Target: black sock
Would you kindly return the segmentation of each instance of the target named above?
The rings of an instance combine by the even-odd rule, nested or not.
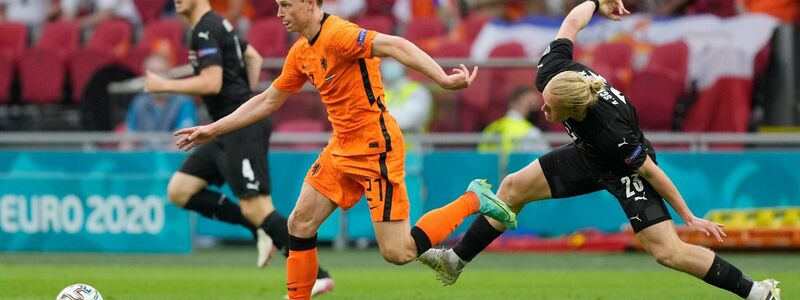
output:
[[[454,246],[453,251],[462,259],[469,262],[489,245],[498,237],[503,233],[503,231],[499,231],[493,227],[484,216],[479,216],[472,224],[460,241]]]
[[[267,216],[259,227],[263,229],[271,238],[274,244],[286,258],[288,257],[289,235],[288,233],[287,220],[276,210]]]
[[[417,258],[433,246],[429,238],[423,230],[416,226],[411,229],[411,235],[414,240],[416,246],[417,252]]]
[[[225,195],[207,189],[203,189],[192,196],[183,208],[194,211],[208,218],[214,219],[233,224],[241,225],[245,227],[255,235],[255,228],[242,214],[240,206],[228,199]]]
[[[716,254],[713,263],[711,267],[703,279],[707,283],[722,289],[727,290],[743,298],[747,297],[754,283],[750,278],[745,275],[736,267],[732,265]]]
[[[288,257],[290,245],[288,244],[292,243],[297,247],[302,249],[294,249],[297,250],[308,250],[316,247],[316,236],[309,239],[305,239],[294,237],[289,235],[288,232],[286,219],[276,211],[275,211],[266,217],[261,227],[272,239],[274,245],[280,249],[283,254]],[[286,246],[282,246],[277,242],[278,238],[274,237],[272,232],[268,230],[266,226],[269,226],[270,230],[274,230],[278,232],[282,230],[281,234],[285,234],[285,239],[280,241]],[[329,273],[320,266],[318,267],[317,279],[326,278],[330,278]],[[313,247],[310,246],[313,241]],[[275,228],[283,228],[281,229],[273,229]]]

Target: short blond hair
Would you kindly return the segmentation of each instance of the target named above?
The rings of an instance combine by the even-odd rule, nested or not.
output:
[[[564,108],[576,110],[581,110],[592,106],[597,103],[597,93],[606,85],[603,81],[594,77],[584,76],[577,72],[573,71],[564,71],[554,76],[548,84],[550,93],[559,101]]]

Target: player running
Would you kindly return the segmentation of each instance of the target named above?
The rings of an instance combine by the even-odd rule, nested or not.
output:
[[[307,174],[296,206],[289,218],[290,250],[287,271],[287,289],[291,299],[308,299],[317,270],[317,231],[320,225],[338,207],[349,210],[365,193],[381,254],[388,262],[405,265],[445,238],[468,216],[479,212],[512,227],[516,227],[516,217],[505,204],[496,199],[488,184],[481,180],[474,180],[463,195],[449,204],[426,214],[410,229],[409,204],[404,178],[404,142],[398,124],[386,109],[378,57],[388,56],[407,66],[424,74],[443,88],[453,90],[467,88],[477,74],[477,67],[471,73],[463,64],[449,75],[428,55],[405,39],[367,30],[321,10],[322,0],[278,0],[279,8],[278,15],[288,31],[300,33],[301,37],[290,50],[281,74],[266,91],[252,98],[233,113],[209,125],[180,130],[175,135],[185,135],[176,143],[180,148],[186,149],[211,141],[214,137],[258,121],[275,111],[308,81],[320,91],[333,127],[331,139]]]
[[[174,204],[197,212],[206,217],[244,226],[250,230],[256,238],[259,252],[257,266],[265,267],[275,246],[288,258],[289,237],[286,218],[276,211],[272,202],[268,163],[269,140],[272,129],[268,119],[263,119],[250,125],[223,135],[215,141],[199,148],[188,157],[179,170],[172,177],[168,185],[168,197]],[[213,119],[218,120],[233,112],[252,95],[251,89],[257,82],[262,60],[257,51],[244,40],[239,38],[237,32],[229,22],[210,10],[209,0],[175,0],[175,5],[178,13],[188,18],[192,28],[189,58],[196,75],[185,79],[169,80],[150,72],[146,74],[145,88],[148,92],[200,94]],[[331,290],[334,283],[326,271],[320,268],[317,273],[313,294],[321,294]],[[209,189],[208,184],[221,185],[227,182],[239,200],[241,207],[222,194]]]
[[[664,266],[693,275],[712,285],[729,291],[743,298],[754,300],[779,299],[778,282],[772,279],[754,282],[737,268],[708,249],[682,242],[675,231],[674,224],[665,204],[664,198],[690,228],[714,237],[721,242],[724,235],[720,225],[697,217],[691,212],[673,183],[656,164],[654,149],[638,127],[638,117],[634,108],[621,93],[608,84],[600,75],[582,64],[573,61],[573,45],[579,31],[585,27],[596,10],[613,21],[628,13],[620,0],[585,1],[573,9],[565,19],[555,39],[541,58],[535,86],[543,92],[544,104],[541,108],[549,122],[563,122],[574,142],[546,154],[521,170],[506,177],[502,182],[497,195],[518,213],[526,203],[551,198],[567,198],[605,189],[618,199],[639,241],[648,253]],[[449,250],[432,249],[420,257],[420,261],[435,270],[439,279],[446,285],[454,284],[466,264],[503,232],[507,227],[498,222],[478,217],[455,247]]]

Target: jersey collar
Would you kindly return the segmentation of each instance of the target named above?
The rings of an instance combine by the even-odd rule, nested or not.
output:
[[[320,35],[324,24],[327,19],[330,15],[331,14],[325,13],[324,12],[322,20],[320,22],[320,29],[318,33],[314,36],[314,38],[309,41],[309,45],[313,46],[314,44],[318,39]]]

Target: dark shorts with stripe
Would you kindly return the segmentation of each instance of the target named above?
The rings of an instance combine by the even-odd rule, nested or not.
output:
[[[256,123],[221,136],[209,143],[201,145],[186,159],[181,167],[180,172],[204,179],[211,185],[220,185],[227,183],[238,198],[247,198],[259,195],[270,195],[270,180],[268,162],[269,141],[272,129],[269,119],[265,119]]]
[[[616,198],[624,211],[634,231],[638,232],[652,225],[671,219],[664,200],[646,180],[640,178],[636,173],[622,174],[615,176],[597,176],[602,173],[586,164],[584,158],[574,144],[570,144],[557,149],[540,157],[539,161],[549,185],[553,198],[566,198],[590,193],[602,190],[606,190]]]
[[[305,181],[344,210],[352,208],[365,194],[371,217],[374,222],[394,221],[407,219],[409,215],[409,201],[404,180],[405,172],[404,168],[405,160],[404,149],[398,149],[378,154],[350,156],[333,155],[325,149],[306,174]]]

